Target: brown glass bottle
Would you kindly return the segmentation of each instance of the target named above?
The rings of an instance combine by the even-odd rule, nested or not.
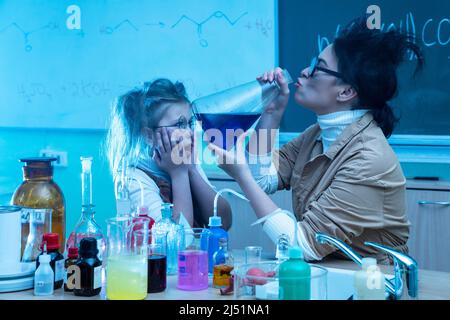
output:
[[[65,201],[64,196],[60,188],[53,180],[53,167],[51,163],[56,160],[55,158],[40,157],[36,158],[24,158],[19,160],[25,163],[23,170],[23,182],[16,190],[12,198],[12,204],[31,209],[52,209],[52,221],[51,232],[58,233],[59,237],[60,247],[64,249],[65,237]],[[23,210],[22,221],[22,254],[25,247],[29,231],[29,222],[27,214],[28,210]]]

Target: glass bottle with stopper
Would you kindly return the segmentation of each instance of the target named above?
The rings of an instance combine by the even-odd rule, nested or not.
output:
[[[104,236],[100,226],[97,223],[94,218],[95,211],[94,210],[95,205],[93,204],[92,197],[92,157],[81,157],[82,173],[81,172],[82,190],[82,211],[80,219],[69,237],[66,244],[66,252],[68,252],[69,248],[74,247],[78,248],[82,239],[88,237],[97,239],[98,257],[103,262],[103,255],[106,244]]]
[[[201,121],[202,127],[210,142],[212,142],[223,149],[230,150],[235,144],[239,135],[248,130],[259,118],[266,107],[277,98],[280,92],[280,87],[276,81],[270,82],[263,82],[259,80],[255,80],[207,96],[196,99],[193,103],[193,109],[197,119]],[[287,70],[282,71],[285,80],[289,84],[293,82],[291,77]]]
[[[178,255],[179,249],[184,247],[183,243],[185,238],[184,228],[173,220],[173,204],[169,203],[162,203],[161,208],[161,219],[154,224],[153,229],[158,232],[165,232],[167,235],[166,241],[167,247],[166,253],[167,257],[167,274],[172,275],[177,273],[178,263]]]
[[[50,211],[51,220],[44,222],[50,226],[46,231],[58,233],[61,247],[64,247],[65,235],[65,201],[63,193],[60,188],[53,180],[53,169],[52,162],[57,160],[56,158],[42,157],[34,157],[30,158],[23,158],[19,161],[26,163],[23,167],[23,181],[15,191],[10,203],[22,207],[22,233],[21,254],[23,254],[29,240],[28,237],[30,233],[30,218],[34,215],[35,218],[39,216],[44,217]],[[36,219],[31,225],[32,228],[35,227]],[[30,256],[28,253],[25,257],[26,261]],[[34,261],[35,257],[30,260]]]

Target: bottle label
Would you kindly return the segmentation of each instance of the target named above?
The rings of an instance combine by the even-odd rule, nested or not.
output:
[[[55,261],[55,282],[58,281],[63,280],[64,278],[64,259],[60,259],[62,260]]]
[[[103,261],[103,256],[104,242],[103,238],[101,239],[97,239],[97,244],[98,252],[97,256],[100,261]]]
[[[231,281],[231,273],[233,269],[233,266],[228,265],[224,264],[219,264],[221,265],[215,265],[213,269],[213,283],[214,287],[217,287],[221,288],[229,286]]]
[[[29,223],[31,219],[32,224],[45,224],[48,219],[47,223],[50,227],[49,226],[49,230],[51,230],[51,225],[52,209],[42,208],[23,208],[21,212],[21,220],[22,224]]]
[[[96,289],[101,288],[102,282],[102,266],[99,266],[94,268],[94,276],[93,289]]]
[[[23,208],[21,211],[21,223],[23,224],[27,224],[29,223],[30,213],[30,211],[33,209]]]

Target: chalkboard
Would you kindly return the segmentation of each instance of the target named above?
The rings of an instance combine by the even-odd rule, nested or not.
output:
[[[399,94],[391,103],[400,120],[394,134],[425,135],[450,135],[450,1],[434,0],[386,0],[382,1],[366,0],[317,0],[311,1],[279,0],[279,64],[290,71],[293,77],[299,76],[301,70],[310,64],[311,58],[332,42],[338,30],[355,18],[364,15],[369,5],[378,5],[381,10],[381,29],[386,30],[394,28],[413,33],[424,50],[426,61],[426,66],[423,73],[414,78],[412,76],[415,66],[415,61],[410,55],[398,72],[399,82]],[[317,120],[315,115],[297,105],[291,100],[282,123],[282,130],[288,132],[300,132]]]
[[[257,75],[276,66],[276,0],[270,0],[188,0],[69,0],[1,0],[0,8],[0,127],[29,127],[103,129],[107,126],[110,104],[116,96],[143,82],[162,77],[183,81],[191,99],[255,79]],[[81,28],[76,28],[79,19]]]

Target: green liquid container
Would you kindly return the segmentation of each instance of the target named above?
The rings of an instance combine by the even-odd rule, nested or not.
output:
[[[281,263],[279,270],[279,300],[310,300],[311,274],[311,269],[308,263],[303,260],[303,253],[300,247],[296,246],[289,248],[289,259]]]

